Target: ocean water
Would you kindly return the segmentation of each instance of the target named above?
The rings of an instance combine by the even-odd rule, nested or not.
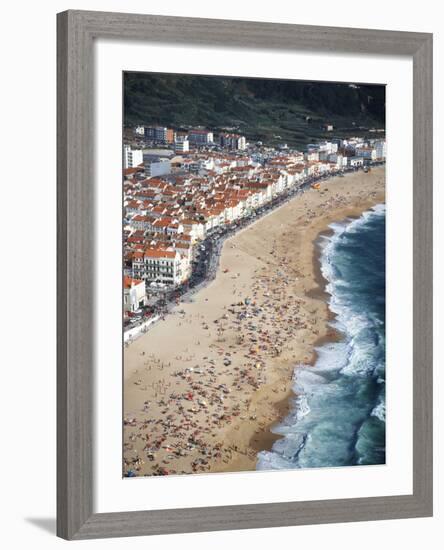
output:
[[[331,323],[343,336],[340,341],[317,347],[318,357],[314,366],[296,365],[294,376],[295,397],[289,415],[273,431],[284,436],[275,443],[272,450],[259,453],[257,464],[259,470],[385,464],[385,205],[378,205],[358,218],[331,225],[332,235],[321,238],[321,270],[327,282],[327,290],[330,295],[329,308],[337,315]]]

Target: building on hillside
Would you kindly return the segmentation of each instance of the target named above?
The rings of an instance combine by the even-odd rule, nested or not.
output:
[[[245,150],[247,146],[246,140],[245,136],[239,136],[238,140],[237,141],[237,150]]]
[[[133,312],[137,310],[142,306],[146,305],[146,295],[145,282],[142,280],[136,279],[126,276],[125,276],[123,281],[124,295],[124,312]]]
[[[143,126],[136,126],[134,129],[134,134],[137,135],[141,136],[145,136],[145,127]]]
[[[190,143],[197,145],[205,145],[212,144],[214,139],[212,132],[207,130],[201,129],[196,129],[188,131],[188,139]]]
[[[336,142],[332,141],[323,141],[315,145],[309,145],[308,148],[309,151],[311,147],[312,148],[317,149],[321,152],[326,152],[329,154],[337,152],[338,148],[338,144]]]
[[[244,135],[224,133],[219,135],[220,145],[229,149],[238,150],[246,150],[246,139]]]
[[[175,152],[178,154],[189,152],[189,143],[190,143],[188,139],[180,139],[175,141]]]
[[[123,165],[124,169],[135,168],[143,163],[143,154],[142,150],[133,149],[129,146],[125,145],[123,152]]]
[[[145,129],[145,137],[146,139],[161,143],[174,143],[174,131],[169,128],[161,126],[146,126]]]

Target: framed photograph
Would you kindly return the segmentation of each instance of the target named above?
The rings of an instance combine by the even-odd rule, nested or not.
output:
[[[79,11],[58,14],[58,535],[67,540],[432,516],[432,34]]]

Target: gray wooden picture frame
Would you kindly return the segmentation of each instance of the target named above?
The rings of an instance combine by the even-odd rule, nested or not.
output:
[[[58,159],[57,168],[58,192],[57,355],[57,534],[66,539],[77,539],[238,529],[431,516],[432,512],[432,134],[432,34],[422,33],[308,26],[267,23],[80,11],[67,11],[57,15],[58,82],[57,103]],[[93,373],[94,343],[93,339],[94,297],[93,289],[95,246],[94,242],[93,127],[93,43],[96,38],[133,39],[162,43],[197,44],[290,50],[326,51],[407,56],[413,59],[413,217],[414,229],[413,236],[413,363],[413,495],[345,499],[111,513],[93,513]]]

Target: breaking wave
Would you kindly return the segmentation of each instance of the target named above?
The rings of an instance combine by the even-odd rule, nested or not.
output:
[[[258,454],[257,469],[283,469],[361,465],[385,463],[385,205],[378,205],[357,219],[331,224],[331,235],[322,237],[319,241],[321,269],[329,296],[329,308],[336,315],[331,324],[341,335],[340,341],[328,343],[317,348],[317,359],[314,366],[296,365],[293,386],[295,394],[289,415],[273,431],[284,436],[273,444],[272,451],[264,451]]]

